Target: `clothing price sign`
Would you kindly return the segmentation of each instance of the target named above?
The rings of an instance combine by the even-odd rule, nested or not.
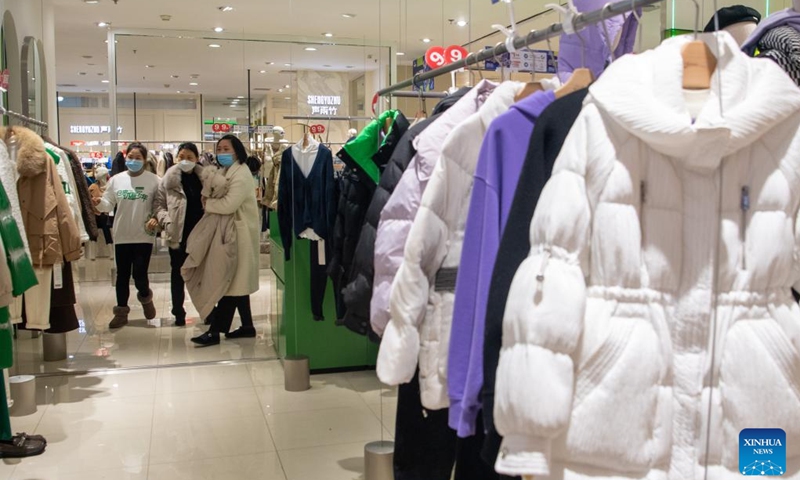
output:
[[[425,55],[425,60],[427,65],[432,68],[439,68],[443,66],[448,63],[447,59],[445,55],[445,49],[440,46],[435,46],[428,49]]]
[[[548,50],[530,50],[530,52],[533,56],[532,61],[535,73],[544,73],[553,74],[557,73],[555,52]]]
[[[236,134],[240,134],[248,132],[249,132],[250,125],[234,125],[232,129],[233,133]]]
[[[90,158],[96,159],[100,159],[104,158],[104,156],[102,152],[90,152]]]
[[[317,124],[319,125],[313,125],[309,127],[309,129],[310,133],[316,135],[325,133],[325,127],[322,125]]]
[[[212,131],[215,133],[227,133],[231,132],[232,127],[230,124],[218,123],[214,123],[212,126]]]
[[[275,126],[269,125],[260,125],[262,126],[257,126],[257,133],[262,134],[269,134],[273,133],[274,127]]]
[[[445,57],[447,60],[447,64],[457,62],[464,59],[468,55],[468,51],[463,47],[456,45],[451,45],[445,49]]]

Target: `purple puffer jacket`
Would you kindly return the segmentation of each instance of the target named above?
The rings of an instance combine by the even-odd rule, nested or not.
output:
[[[596,79],[602,73],[611,59],[611,47],[606,40],[602,25],[598,23],[583,29],[579,33],[586,46],[585,66],[592,70]],[[638,23],[636,16],[630,13],[609,18],[605,21],[608,31],[608,36],[613,42],[619,35],[619,41],[613,52],[617,58],[633,51]],[[558,76],[562,82],[566,82],[576,68],[581,68],[583,61],[582,54],[583,46],[577,35],[562,34],[559,41]],[[601,9],[607,4],[607,0],[574,0],[574,5],[579,12],[586,12]]]
[[[374,265],[374,286],[371,304],[371,323],[373,331],[381,337],[390,319],[389,307],[392,282],[404,258],[405,244],[430,176],[440,156],[444,140],[453,128],[478,110],[498,84],[483,79],[461,99],[416,138],[414,144],[417,153],[409,165],[391,197],[382,211],[375,244]]]

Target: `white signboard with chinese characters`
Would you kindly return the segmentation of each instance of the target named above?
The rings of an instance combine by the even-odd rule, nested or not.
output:
[[[111,134],[111,126],[86,125],[70,125],[70,134]]]
[[[307,95],[307,102],[311,109],[311,115],[317,115],[334,116],[338,114],[338,110],[342,103],[341,96],[333,96]]]

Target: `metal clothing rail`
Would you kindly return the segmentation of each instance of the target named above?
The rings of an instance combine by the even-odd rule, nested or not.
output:
[[[181,140],[177,141],[159,140],[113,140],[109,142],[112,144],[121,144],[123,143],[128,144],[136,142],[144,144],[177,144],[186,143],[205,144],[207,143],[214,144],[218,142],[216,140],[212,141],[205,141]]]
[[[507,46],[503,43],[493,48],[483,50],[477,53],[471,53],[461,60],[433,70],[416,75],[409,79],[392,85],[377,92],[377,96],[386,96],[403,89],[408,88],[425,81],[478,63],[486,60],[493,59],[508,52]],[[598,10],[577,14],[573,19],[574,30],[579,31],[585,27],[618,15],[622,14],[653,4],[659,3],[664,0],[628,0],[609,4]],[[543,30],[533,30],[525,36],[515,37],[513,44],[515,49],[521,49],[559,35],[564,31],[563,23],[555,23]]]
[[[291,115],[288,115],[281,117],[287,120],[309,120],[332,121],[370,121],[374,119],[373,117],[361,116],[321,116],[319,115],[313,116]]]
[[[9,110],[2,106],[0,106],[0,114],[7,116],[12,117],[21,121],[25,124],[39,126],[37,127],[48,128],[48,122],[43,122]]]
[[[429,98],[442,99],[447,98],[449,95],[443,92],[427,92],[405,91],[397,91],[387,94],[388,95],[393,97],[402,98],[416,98],[431,99]]]

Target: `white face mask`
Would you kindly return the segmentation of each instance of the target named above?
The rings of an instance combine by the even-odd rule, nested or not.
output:
[[[184,173],[188,173],[192,172],[196,164],[193,162],[189,160],[182,160],[177,163],[179,169]]]

